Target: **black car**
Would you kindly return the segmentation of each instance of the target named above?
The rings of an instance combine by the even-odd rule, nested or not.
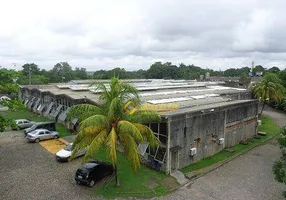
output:
[[[98,161],[90,161],[76,171],[75,178],[77,184],[84,184],[90,186],[88,187],[92,187],[94,186],[96,182],[109,175],[111,175],[114,173],[114,169],[112,165],[112,164],[104,162]]]

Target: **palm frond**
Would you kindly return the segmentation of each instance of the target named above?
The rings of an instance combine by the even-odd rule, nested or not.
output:
[[[112,120],[115,116],[116,118],[115,114],[118,116],[116,117],[120,117],[123,112],[123,103],[122,103],[120,98],[115,98],[113,99],[112,99],[111,103],[110,103],[107,115],[109,120]]]
[[[114,127],[113,126],[109,134],[108,135],[106,144],[108,148],[108,154],[112,162],[113,166],[115,166],[117,162],[117,144],[118,138]]]
[[[120,97],[124,99],[129,99],[133,98],[135,102],[139,100],[139,94],[138,96],[139,91],[134,86],[124,82],[120,82],[119,85],[121,90]]]
[[[157,112],[153,111],[143,110],[136,110],[135,112],[130,115],[128,120],[132,122],[144,124],[145,123],[155,122],[159,122],[161,121],[161,117],[160,116]]]
[[[79,130],[86,131],[87,131],[87,127],[88,129],[89,127],[93,129],[93,131],[98,132],[102,130],[108,126],[108,120],[106,116],[102,115],[94,115],[84,120],[80,123]]]
[[[86,162],[89,156],[90,157],[94,157],[94,156],[99,149],[104,145],[106,141],[107,135],[108,134],[106,129],[102,130],[99,134],[98,133],[90,144],[84,157],[83,162]]]
[[[139,156],[137,143],[135,141],[132,137],[132,136],[127,134],[121,135],[121,132],[119,136],[123,138],[125,142],[122,144],[123,146],[126,157],[130,162],[133,170],[135,172],[139,169],[141,165],[140,161],[140,157]]]
[[[71,109],[68,114],[68,119],[78,118],[80,122],[85,119],[93,115],[100,114],[98,115],[104,114],[103,109],[97,106],[89,104],[78,104],[73,106],[72,105]]]
[[[137,143],[139,143],[143,141],[143,138],[140,132],[135,125],[134,125],[130,122],[129,121],[121,120],[120,122],[119,120],[116,131],[122,135],[126,135],[127,134],[131,136]]]
[[[96,133],[92,134],[87,135],[79,140],[78,138],[77,140],[78,136],[76,139],[73,143],[72,152],[70,160],[73,160],[74,159],[77,152],[84,148],[85,148],[90,145],[93,140],[96,137]]]
[[[151,129],[145,125],[140,124],[138,123],[134,123],[134,125],[140,132],[143,138],[143,140],[148,142],[151,148],[155,149],[155,148],[159,146],[160,142],[157,137],[156,137]]]

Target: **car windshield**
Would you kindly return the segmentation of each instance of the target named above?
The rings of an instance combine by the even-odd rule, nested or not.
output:
[[[37,130],[30,132],[31,135],[33,135],[37,133]]]
[[[67,145],[64,149],[64,150],[68,151],[72,151],[72,145]]]
[[[31,129],[35,129],[37,126],[37,124],[34,124],[31,128]]]

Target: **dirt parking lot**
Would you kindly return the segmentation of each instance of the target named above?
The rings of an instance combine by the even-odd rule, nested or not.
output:
[[[0,133],[0,175],[1,179],[0,184],[0,200],[12,200],[17,199],[21,200],[25,199],[30,200],[51,200],[55,199],[60,200],[75,200],[102,199],[102,198],[89,195],[93,189],[83,186],[77,186],[74,180],[75,171],[81,164],[81,159],[77,159],[69,163],[60,163],[56,162],[54,155],[49,152],[40,145],[36,143],[28,143],[22,131],[14,131],[8,132]]]

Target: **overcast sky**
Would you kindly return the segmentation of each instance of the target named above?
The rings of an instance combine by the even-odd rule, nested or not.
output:
[[[20,69],[23,64],[34,62],[41,68],[50,69],[58,62],[66,61],[73,66],[81,66],[90,71],[123,67],[128,70],[146,69],[156,61],[191,64],[218,70],[223,70],[230,67],[237,67],[250,66],[252,60],[268,68],[276,66],[284,70],[286,61],[286,0],[215,0],[119,0],[79,0],[56,0],[0,0],[0,66],[12,68],[12,63],[16,63],[16,68]]]

